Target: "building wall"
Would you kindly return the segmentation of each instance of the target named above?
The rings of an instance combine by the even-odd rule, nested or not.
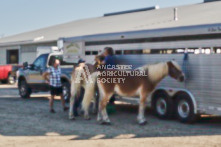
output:
[[[57,42],[53,42],[49,43],[42,43],[38,44],[24,45],[10,46],[0,47],[0,65],[4,65],[7,64],[7,50],[18,49],[19,51],[19,64],[21,64],[25,62],[32,63],[36,58],[36,53],[37,47],[42,46],[57,46]]]
[[[49,43],[39,44],[26,45],[22,45],[20,51],[20,58],[21,56],[20,64],[25,63],[23,62],[33,63],[34,59],[35,60],[37,56],[37,47],[42,46],[57,46],[57,42],[53,42]]]
[[[6,64],[7,59],[6,58],[6,49],[2,48],[0,48],[0,65],[2,65]]]

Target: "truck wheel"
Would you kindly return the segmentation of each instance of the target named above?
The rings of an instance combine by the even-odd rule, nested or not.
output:
[[[15,84],[15,79],[10,73],[8,76],[7,83],[10,84]]]
[[[195,113],[194,112],[194,106],[192,101],[188,94],[182,93],[183,94],[179,94],[176,98],[176,115],[179,121],[185,123],[191,123],[195,122],[197,117]]]
[[[165,91],[162,91],[155,93],[153,98],[152,99],[152,107],[155,113],[155,115],[162,119],[170,119],[173,115],[173,102],[171,98],[169,96]]]
[[[28,86],[25,80],[22,80],[19,85],[19,93],[22,99],[23,97],[25,99],[30,98],[31,90]]]
[[[67,101],[67,104],[70,100],[70,94],[71,96],[70,91],[70,86],[69,82],[63,82],[62,85],[63,92],[63,96],[66,103]]]

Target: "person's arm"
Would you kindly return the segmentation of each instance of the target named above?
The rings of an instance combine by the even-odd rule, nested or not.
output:
[[[106,65],[106,63],[107,62],[103,61],[102,60],[101,65]]]
[[[107,55],[101,63],[101,65],[106,65],[108,59]]]
[[[43,76],[44,80],[46,80],[47,84],[49,82],[49,78],[48,77],[50,74],[50,70],[46,70],[48,71],[44,72],[42,76]]]

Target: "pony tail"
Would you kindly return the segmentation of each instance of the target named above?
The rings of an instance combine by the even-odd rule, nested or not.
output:
[[[96,85],[97,81],[97,77],[98,75],[96,71],[95,73],[94,73],[91,75],[92,79],[92,83],[90,83],[86,84],[84,98],[83,97],[82,107],[84,111],[84,112],[88,112],[89,106],[90,108],[90,104],[92,100],[93,98],[94,100],[95,94],[95,90],[97,83]]]

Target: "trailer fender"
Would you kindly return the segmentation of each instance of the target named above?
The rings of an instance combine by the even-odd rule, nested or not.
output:
[[[191,92],[185,89],[179,89],[181,90],[177,91],[173,97],[174,98],[180,94],[181,93],[186,93],[188,96],[189,94],[189,96],[192,101],[194,108],[194,113],[197,114],[197,103],[195,98]]]

